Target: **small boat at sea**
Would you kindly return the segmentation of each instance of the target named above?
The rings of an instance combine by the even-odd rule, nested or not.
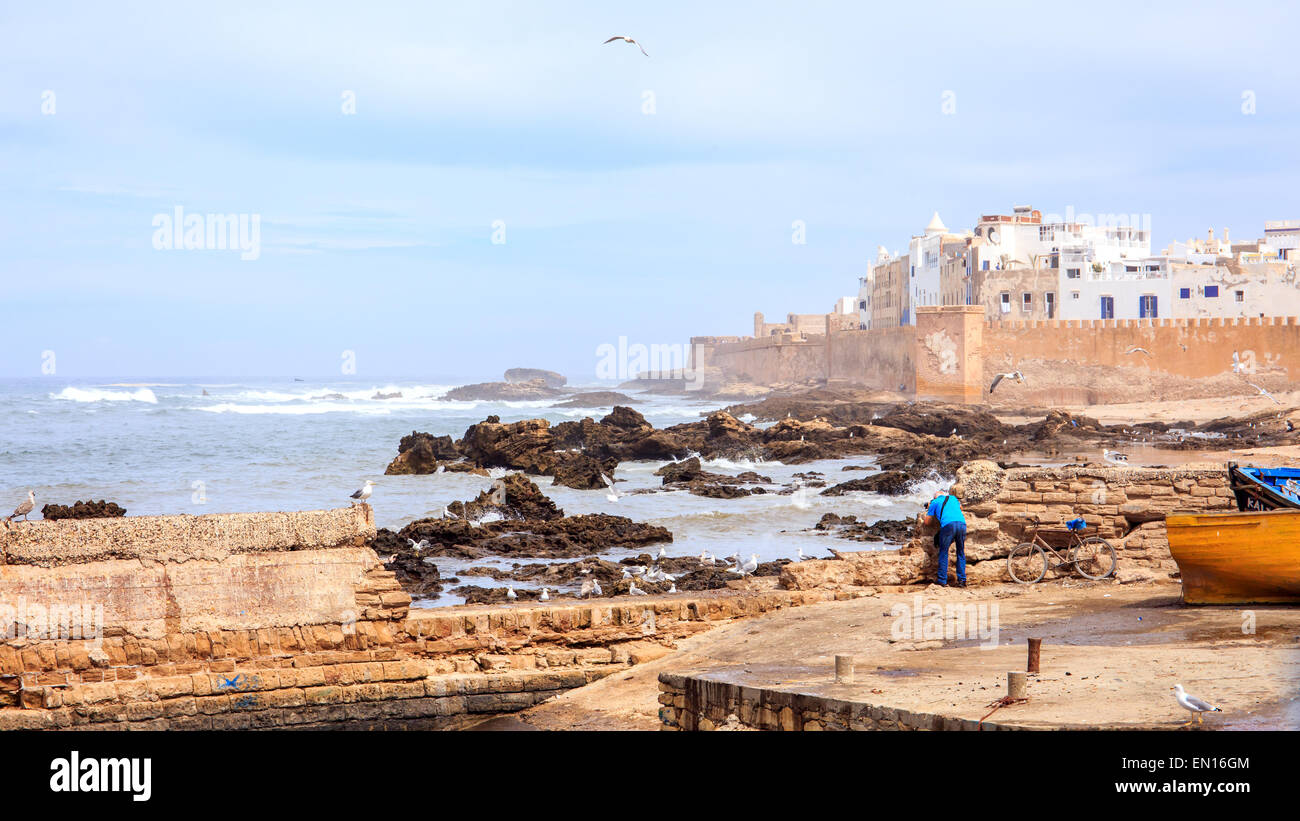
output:
[[[1230,484],[1237,498],[1238,512],[1169,514],[1165,519],[1170,550],[1181,571],[1184,602],[1197,604],[1300,603],[1300,496],[1292,482],[1300,481],[1300,470],[1242,467],[1229,463]]]
[[[1229,461],[1228,468],[1230,485],[1240,511],[1254,511],[1288,509],[1300,509],[1300,468],[1273,468],[1243,467]]]

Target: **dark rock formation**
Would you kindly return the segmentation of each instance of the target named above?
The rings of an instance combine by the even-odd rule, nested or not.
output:
[[[815,526],[816,530],[828,532],[838,537],[864,542],[880,542],[892,544],[906,544],[912,537],[914,525],[913,520],[880,520],[870,524],[859,522],[856,516],[850,515],[844,516],[828,513]]]
[[[385,474],[392,475],[429,474],[436,472],[440,460],[458,459],[460,455],[450,436],[435,437],[430,434],[413,431],[410,435],[402,437],[399,443],[398,456],[385,468]]]
[[[636,404],[637,400],[634,400],[622,393],[611,391],[598,391],[578,394],[566,400],[556,403],[553,407],[562,408],[590,408],[607,407],[617,405],[623,405]]]
[[[429,551],[415,551],[404,536],[385,529],[379,529],[370,545],[385,563],[386,568],[393,571],[399,584],[409,595],[426,597],[440,593],[443,588],[440,572]]]
[[[566,391],[548,386],[544,379],[538,378],[523,382],[500,382],[478,383],[457,387],[447,392],[442,398],[455,401],[491,400],[510,401],[544,399],[564,395]]]
[[[126,510],[115,503],[103,501],[77,501],[70,506],[54,504],[47,504],[40,510],[45,520],[105,518],[120,517],[125,516]]]
[[[860,491],[888,495],[903,495],[920,477],[913,472],[890,470],[869,476],[840,483],[821,491],[820,496],[839,496],[850,491]]]
[[[539,380],[548,388],[563,388],[567,382],[567,378],[556,372],[547,370],[531,368],[512,368],[505,371],[504,378],[507,383],[526,383]]]

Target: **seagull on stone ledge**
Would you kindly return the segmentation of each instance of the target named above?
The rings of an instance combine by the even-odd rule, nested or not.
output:
[[[517,599],[517,595],[512,586],[509,586],[506,595],[507,599],[513,601]]]
[[[25,521],[28,515],[34,508],[35,497],[33,491],[29,490],[27,501],[21,502],[10,517],[8,517],[10,521],[21,515]]]
[[[375,483],[371,480],[366,480],[364,486],[360,489],[351,494],[350,498],[364,502],[369,499],[372,493],[373,486]]]
[[[640,589],[635,586],[635,582],[634,581],[630,584],[628,593],[631,595],[648,595],[646,591]]]
[[[1213,705],[1185,692],[1181,684],[1175,684],[1172,689],[1179,705],[1191,712],[1194,716],[1195,721],[1199,724],[1203,723],[1200,715],[1205,712],[1222,712],[1221,708]],[[1189,719],[1183,726],[1189,726],[1193,721]]]
[[[549,589],[544,587],[542,592],[539,597],[539,600],[544,602],[550,600]]]

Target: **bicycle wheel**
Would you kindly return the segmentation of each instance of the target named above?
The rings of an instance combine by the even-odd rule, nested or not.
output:
[[[1076,549],[1073,561],[1075,566],[1079,573],[1089,579],[1098,580],[1107,578],[1114,572],[1116,564],[1116,554],[1114,548],[1105,540],[1096,536],[1086,538]]]
[[[1011,550],[1008,556],[1008,571],[1012,579],[1022,584],[1031,584],[1040,581],[1045,575],[1047,568],[1047,556],[1041,547],[1032,543],[1022,543]]]

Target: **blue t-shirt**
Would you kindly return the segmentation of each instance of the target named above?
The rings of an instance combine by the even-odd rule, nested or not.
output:
[[[928,515],[938,518],[940,527],[956,522],[965,523],[959,500],[953,495],[937,497],[930,505],[927,511]],[[939,515],[942,507],[942,516]]]

